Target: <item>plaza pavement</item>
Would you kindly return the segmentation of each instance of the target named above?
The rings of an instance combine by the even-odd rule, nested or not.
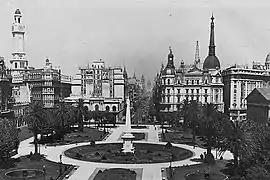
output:
[[[163,168],[169,167],[170,163],[139,164],[121,164],[105,163],[87,162],[69,158],[64,155],[64,151],[70,148],[78,146],[90,144],[89,143],[83,143],[59,146],[54,147],[48,146],[50,147],[41,146],[41,154],[45,154],[46,158],[55,162],[59,162],[59,155],[62,154],[62,162],[66,164],[72,164],[80,167],[67,179],[72,180],[92,180],[91,174],[95,171],[96,168],[129,168],[133,169],[138,168],[142,168],[142,180],[161,180],[164,175],[161,171],[162,167]],[[140,143],[144,143],[167,144],[164,142],[159,142],[158,133],[162,132],[160,128],[156,128],[152,125],[149,125],[147,129],[132,129],[132,132],[143,132],[148,133],[148,139],[145,141],[135,141]],[[190,160],[190,159],[195,158],[199,158],[202,153],[207,150],[197,147],[195,149],[191,146],[180,144],[172,144],[176,146],[191,150],[193,153],[193,157],[185,160],[172,162],[172,166],[179,166],[195,164],[198,163]],[[119,142],[119,138],[125,130],[125,125],[120,125],[119,127],[109,130],[112,131],[109,137],[104,141],[95,142],[98,144],[101,143],[108,143]],[[28,143],[33,142],[33,137],[28,139],[21,142],[16,157],[29,154],[30,152],[34,150],[34,145]],[[223,156],[224,159],[231,159],[232,157],[231,153],[227,152]],[[217,153],[214,150],[213,154]]]

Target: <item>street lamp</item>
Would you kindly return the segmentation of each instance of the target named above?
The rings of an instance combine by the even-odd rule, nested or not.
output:
[[[41,134],[38,134],[37,137],[38,141],[42,140],[41,139]],[[38,144],[39,150],[39,155],[40,153],[40,147],[41,149],[40,145],[40,141]]]
[[[46,166],[44,164],[43,169],[43,173],[44,171],[43,177],[44,175],[44,180],[46,179]]]
[[[62,172],[62,154],[60,154],[59,156],[60,162],[59,160],[60,166],[59,168],[60,168],[59,172],[61,176]]]
[[[170,161],[169,171],[170,173],[170,180],[172,180],[172,164],[173,154],[169,155],[171,156]]]

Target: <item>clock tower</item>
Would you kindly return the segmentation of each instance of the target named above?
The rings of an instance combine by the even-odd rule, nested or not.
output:
[[[14,17],[14,21],[12,27],[12,32],[14,44],[14,51],[10,60],[12,74],[14,74],[14,72],[19,72],[19,73],[23,72],[27,69],[28,65],[28,62],[26,58],[26,54],[24,48],[24,41],[25,27],[22,23],[22,17],[21,13],[19,9],[18,8],[15,12]]]

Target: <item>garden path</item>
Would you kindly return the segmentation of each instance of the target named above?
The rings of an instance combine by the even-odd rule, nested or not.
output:
[[[63,152],[68,149],[73,147],[90,144],[89,143],[83,143],[60,146],[53,147],[49,147],[41,146],[41,153],[46,155],[47,160],[48,159],[59,163],[59,155],[63,153],[62,162],[66,164],[74,164],[80,167],[70,176],[69,180],[91,180],[94,178],[89,176],[94,172],[95,172],[96,168],[118,168],[116,167],[123,168],[143,168],[142,175],[142,180],[161,180],[164,175],[161,171],[162,167],[163,168],[169,167],[169,163],[141,164],[112,164],[88,162],[76,160],[65,156]],[[159,142],[158,133],[162,132],[160,128],[156,128],[152,125],[149,125],[147,129],[132,129],[132,132],[144,132],[148,133],[148,137],[146,141],[138,141],[138,143],[145,143],[166,144],[163,142]],[[189,164],[189,165],[197,163],[192,161],[189,159],[195,158],[199,158],[201,153],[205,152],[205,149],[200,148],[196,147],[194,150],[191,146],[179,144],[173,144],[173,145],[191,150],[194,154],[194,156],[188,159],[180,161],[173,162],[171,166],[181,166]],[[124,125],[120,125],[119,127],[111,129],[111,133],[109,137],[104,141],[96,142],[97,143],[107,143],[118,142],[120,135],[124,132],[125,128]],[[28,143],[33,142],[33,138],[29,138],[29,139],[22,141],[19,148],[17,156],[26,155],[30,153],[30,151],[34,151],[34,146]],[[232,155],[228,152],[226,152],[223,157],[226,159],[231,159]],[[212,152],[215,154],[215,151]]]

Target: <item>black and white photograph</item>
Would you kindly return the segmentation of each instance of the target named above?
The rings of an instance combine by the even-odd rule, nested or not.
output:
[[[0,180],[270,180],[270,1],[264,0],[80,0],[0,0]]]

